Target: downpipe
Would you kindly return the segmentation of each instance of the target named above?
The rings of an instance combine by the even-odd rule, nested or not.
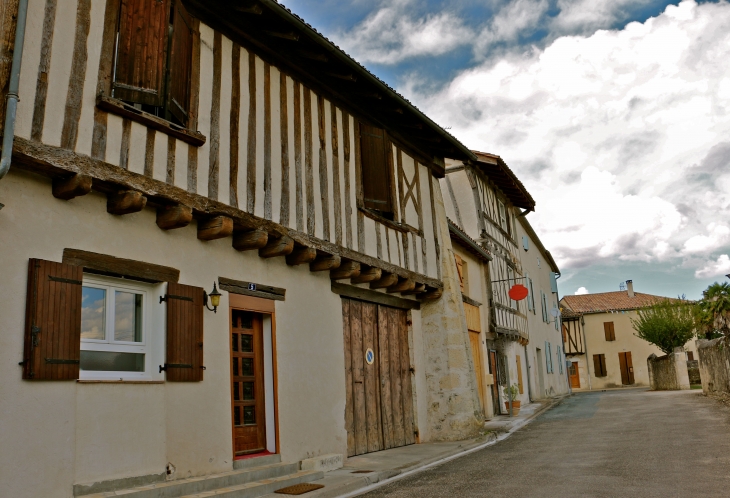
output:
[[[2,148],[2,152],[0,158],[0,179],[4,178],[8,172],[11,164],[15,125],[16,121],[17,106],[19,99],[19,83],[26,24],[28,4],[28,0],[19,0],[14,49],[10,74],[9,89],[6,100],[6,113],[3,131]]]

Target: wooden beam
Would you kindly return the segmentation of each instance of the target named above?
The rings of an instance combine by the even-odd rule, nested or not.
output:
[[[382,275],[383,271],[379,268],[372,266],[365,265],[361,265],[361,269],[359,275],[351,279],[351,283],[355,284],[364,283],[375,281],[380,279]]]
[[[421,300],[437,300],[441,297],[443,293],[443,289],[435,289],[429,288],[425,293],[417,295],[417,298]]]
[[[332,282],[331,287],[332,292],[342,296],[369,302],[402,309],[420,309],[420,302],[395,296],[365,288],[359,287],[338,282]]]
[[[270,235],[267,245],[259,250],[259,256],[263,258],[269,258],[288,255],[292,253],[294,249],[294,240],[287,236],[281,236],[281,237],[272,239]]]
[[[200,220],[198,223],[198,228],[197,239],[207,241],[228,237],[233,233],[233,219],[226,216],[217,216],[204,220]]]
[[[286,261],[287,265],[294,266],[302,264],[314,262],[317,256],[317,252],[316,249],[310,247],[304,246],[299,246],[293,250],[290,254],[286,256]]]
[[[223,277],[219,277],[219,286],[220,290],[224,290],[232,293],[267,299],[284,301],[285,297],[286,289],[249,282],[235,280]]]
[[[65,200],[69,200],[79,196],[87,195],[91,191],[92,183],[92,177],[84,174],[76,174],[67,178],[57,178],[53,180],[52,192],[54,197]]]
[[[143,262],[75,249],[65,248],[63,252],[63,263],[76,266],[80,266],[91,273],[120,277],[124,277],[152,283],[165,282],[178,283],[180,271],[174,268]]]
[[[325,254],[320,254],[314,261],[310,263],[310,271],[314,272],[319,271],[326,271],[336,269],[341,265],[341,257],[337,255]]]
[[[328,62],[328,57],[323,54],[306,50],[299,50],[296,52],[303,57],[312,60],[323,62]]]
[[[261,15],[263,11],[261,7],[258,3],[254,2],[245,3],[240,5],[234,6],[233,9],[238,12],[250,14]]]
[[[346,259],[343,259],[339,267],[330,271],[330,278],[333,280],[347,279],[359,276],[361,269],[361,264],[358,262]]]
[[[147,199],[141,192],[130,190],[124,190],[109,194],[107,198],[107,209],[108,213],[116,215],[122,215],[140,212],[146,205]]]
[[[328,72],[327,75],[337,78],[341,80],[355,82],[357,81],[357,77],[351,73],[347,73],[345,74]]]
[[[416,284],[413,280],[405,278],[399,278],[397,283],[387,288],[387,293],[401,293],[413,290]]]
[[[294,32],[284,32],[268,31],[268,30],[263,32],[274,37],[288,40],[293,41],[299,41],[299,35]]]
[[[398,275],[391,273],[383,272],[381,278],[370,283],[370,289],[377,289],[390,287],[398,282]]]
[[[180,204],[169,206],[163,206],[157,209],[157,213],[156,222],[159,228],[166,230],[181,228],[187,226],[192,220],[193,215],[191,207]]]
[[[411,290],[401,292],[401,294],[405,295],[409,295],[418,294],[426,292],[426,285],[421,283],[416,283],[413,289]]]
[[[245,231],[235,232],[233,236],[233,240],[232,244],[234,248],[239,251],[256,250],[265,247],[268,241],[269,235],[267,231],[259,229]]]

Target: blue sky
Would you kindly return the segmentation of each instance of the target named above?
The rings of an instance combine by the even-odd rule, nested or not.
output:
[[[730,39],[730,3],[726,0],[708,2],[639,0],[399,0],[287,0],[285,4],[413,102],[471,148],[499,154],[519,176],[537,201],[536,212],[528,217],[561,268],[560,293],[617,291],[620,281],[633,278],[636,291],[697,299],[706,286],[730,273]]]

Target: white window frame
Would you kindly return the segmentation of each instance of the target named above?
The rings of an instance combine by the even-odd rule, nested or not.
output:
[[[140,353],[145,355],[144,372],[98,371],[80,370],[79,380],[164,381],[164,374],[156,367],[164,363],[166,328],[166,306],[159,304],[159,298],[165,294],[165,283],[152,284],[124,279],[84,274],[83,286],[106,290],[105,311],[105,340],[81,338],[81,351]],[[124,292],[130,292],[143,295],[142,310],[142,343],[113,341],[114,327],[114,293],[118,290]]]

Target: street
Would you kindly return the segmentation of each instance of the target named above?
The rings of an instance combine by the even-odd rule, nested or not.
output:
[[[651,392],[643,389],[625,390],[576,394],[503,441],[479,451],[405,478],[362,496],[375,497],[542,497],[726,497],[730,495],[730,409],[696,391]]]

